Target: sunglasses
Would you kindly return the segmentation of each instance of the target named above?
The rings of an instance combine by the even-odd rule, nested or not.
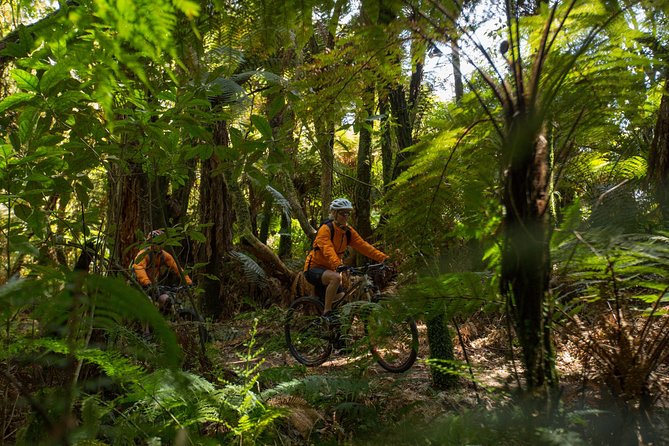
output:
[[[338,214],[344,216],[348,216],[346,217],[350,216],[351,212],[347,211],[339,211]]]

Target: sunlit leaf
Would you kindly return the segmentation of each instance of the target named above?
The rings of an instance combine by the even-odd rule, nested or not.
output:
[[[24,90],[36,93],[39,92],[39,82],[38,78],[34,75],[26,71],[19,69],[15,69],[11,72],[11,76],[16,82],[18,87]]]
[[[0,113],[4,113],[5,111],[22,104],[32,99],[35,95],[32,93],[19,92],[9,96],[4,99],[0,102]]]

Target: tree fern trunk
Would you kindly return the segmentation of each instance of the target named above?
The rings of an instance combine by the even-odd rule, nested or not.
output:
[[[549,236],[547,216],[548,146],[543,125],[523,114],[515,116],[510,124],[506,149],[510,163],[505,176],[504,193],[504,203],[506,210],[504,221],[504,243],[502,255],[502,293],[510,299],[517,335],[522,346],[527,388],[531,394],[549,396],[548,388],[557,385],[550,344],[550,331],[545,327],[546,297],[550,272]]]
[[[447,324],[443,312],[435,317],[427,321],[427,332],[430,354],[430,359],[452,361],[455,359],[451,334]],[[431,372],[433,387],[439,390],[446,390],[454,387],[457,382],[457,375],[446,373],[443,369],[447,369],[450,367],[445,363],[439,363],[438,367],[432,367]]]

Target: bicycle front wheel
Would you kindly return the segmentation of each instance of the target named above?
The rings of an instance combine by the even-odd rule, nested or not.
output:
[[[322,316],[324,306],[317,298],[308,296],[297,299],[289,307],[285,323],[285,337],[289,350],[298,362],[307,366],[318,366],[325,362],[332,352],[331,333]]]
[[[367,328],[371,351],[378,364],[386,370],[393,373],[399,373],[407,371],[414,363],[417,357],[419,341],[418,330],[415,321],[410,318],[393,317],[392,311],[380,304],[376,310],[372,312],[367,320]]]

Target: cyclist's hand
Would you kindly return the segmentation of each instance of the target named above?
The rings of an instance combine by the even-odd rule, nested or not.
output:
[[[342,264],[343,265],[339,265],[336,269],[336,272],[340,272],[339,273],[348,271],[352,268],[350,266]]]
[[[391,269],[392,270],[397,269],[398,265],[399,262],[396,260],[390,257],[387,257],[382,263],[387,269]]]

